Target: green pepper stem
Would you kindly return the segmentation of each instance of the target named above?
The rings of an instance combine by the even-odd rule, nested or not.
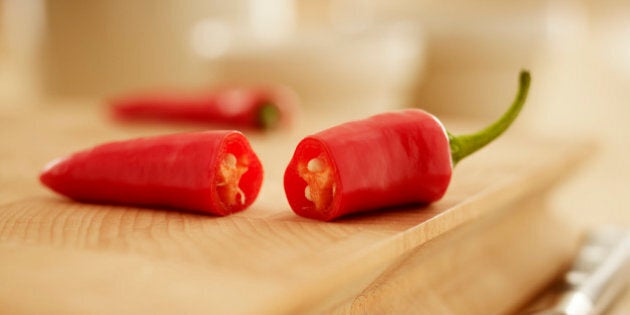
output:
[[[257,117],[259,125],[262,129],[272,129],[277,125],[280,120],[280,113],[277,107],[273,103],[267,102],[260,106],[257,113]]]
[[[450,147],[453,164],[454,166],[465,157],[480,149],[501,135],[509,127],[519,114],[526,100],[531,80],[530,73],[525,70],[521,70],[519,78],[519,87],[517,95],[509,109],[496,121],[484,129],[471,134],[456,136],[448,133]]]

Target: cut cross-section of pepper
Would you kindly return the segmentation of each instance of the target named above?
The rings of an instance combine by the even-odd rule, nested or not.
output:
[[[332,169],[324,156],[320,156],[311,159],[306,162],[302,160],[298,165],[298,171],[299,175],[307,184],[304,190],[304,195],[307,200],[313,202],[315,206],[315,208],[321,211],[327,208],[331,202],[334,196],[335,186]]]
[[[233,206],[239,204],[245,204],[247,199],[245,194],[239,186],[241,177],[248,169],[247,165],[237,159],[235,155],[231,153],[227,153],[221,162],[219,168],[219,180],[217,184],[222,201],[228,206]]]

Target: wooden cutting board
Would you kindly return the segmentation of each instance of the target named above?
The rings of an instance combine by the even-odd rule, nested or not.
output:
[[[103,119],[102,113],[71,108],[53,111],[26,111],[0,114],[0,247],[0,311],[4,313],[227,313],[264,314],[331,313],[447,313],[488,314],[514,311],[548,282],[567,264],[580,233],[546,207],[546,198],[554,185],[573,171],[591,149],[584,144],[511,134],[459,164],[448,192],[442,200],[431,205],[392,209],[326,223],[301,218],[291,213],[282,189],[282,172],[299,138],[320,126],[306,123],[292,132],[251,135],[253,146],[263,161],[267,173],[261,194],[251,209],[225,218],[167,210],[77,203],[52,194],[37,183],[37,172],[50,159],[108,140],[192,129],[168,126],[120,126]]]

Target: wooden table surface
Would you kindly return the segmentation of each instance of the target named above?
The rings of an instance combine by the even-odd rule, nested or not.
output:
[[[448,238],[492,215],[511,216],[512,206],[537,200],[573,171],[591,150],[589,145],[567,141],[534,139],[513,132],[457,166],[449,192],[442,200],[429,206],[401,208],[347,218],[330,223],[317,222],[299,217],[292,213],[285,199],[282,184],[282,173],[299,138],[320,126],[305,119],[293,131],[249,135],[263,162],[267,174],[260,196],[249,210],[226,217],[219,217],[156,209],[76,203],[53,194],[38,183],[37,172],[49,160],[105,141],[194,129],[170,126],[121,126],[106,120],[103,112],[86,108],[63,107],[55,110],[24,110],[0,113],[0,309],[7,313],[251,313],[262,314],[318,312],[360,313],[371,305],[383,305],[383,297],[397,290],[381,286],[370,295],[360,293],[390,277],[404,281],[406,270],[386,273],[394,265],[405,265],[404,261],[428,261],[425,256],[412,256],[419,248],[457,246]],[[461,287],[484,269],[458,270],[453,258],[465,252],[453,253],[431,269],[443,277],[434,281]],[[501,269],[500,252],[489,255],[476,255],[470,266]],[[495,243],[513,231],[506,225],[487,228],[486,241]],[[457,309],[437,299],[431,309],[458,310],[476,306],[474,302],[461,300]],[[502,293],[502,285],[510,285],[509,277],[493,279],[494,302],[500,301]],[[515,252],[528,250],[528,237],[512,237]],[[521,222],[536,212],[522,209]],[[534,262],[527,265],[543,269],[544,262]],[[516,279],[527,277],[507,268]],[[554,226],[547,222],[543,234]],[[558,271],[549,269],[546,274],[552,276]],[[548,247],[550,254],[560,247]],[[482,229],[473,233],[485,234]]]

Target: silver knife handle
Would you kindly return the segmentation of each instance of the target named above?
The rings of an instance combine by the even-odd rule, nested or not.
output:
[[[591,233],[582,247],[571,268],[564,276],[564,282],[554,298],[543,298],[550,303],[537,303],[522,314],[550,315],[554,314],[575,315],[588,315],[599,314],[627,287],[630,280],[630,232],[612,228],[603,228]],[[539,304],[545,305],[535,307]]]

